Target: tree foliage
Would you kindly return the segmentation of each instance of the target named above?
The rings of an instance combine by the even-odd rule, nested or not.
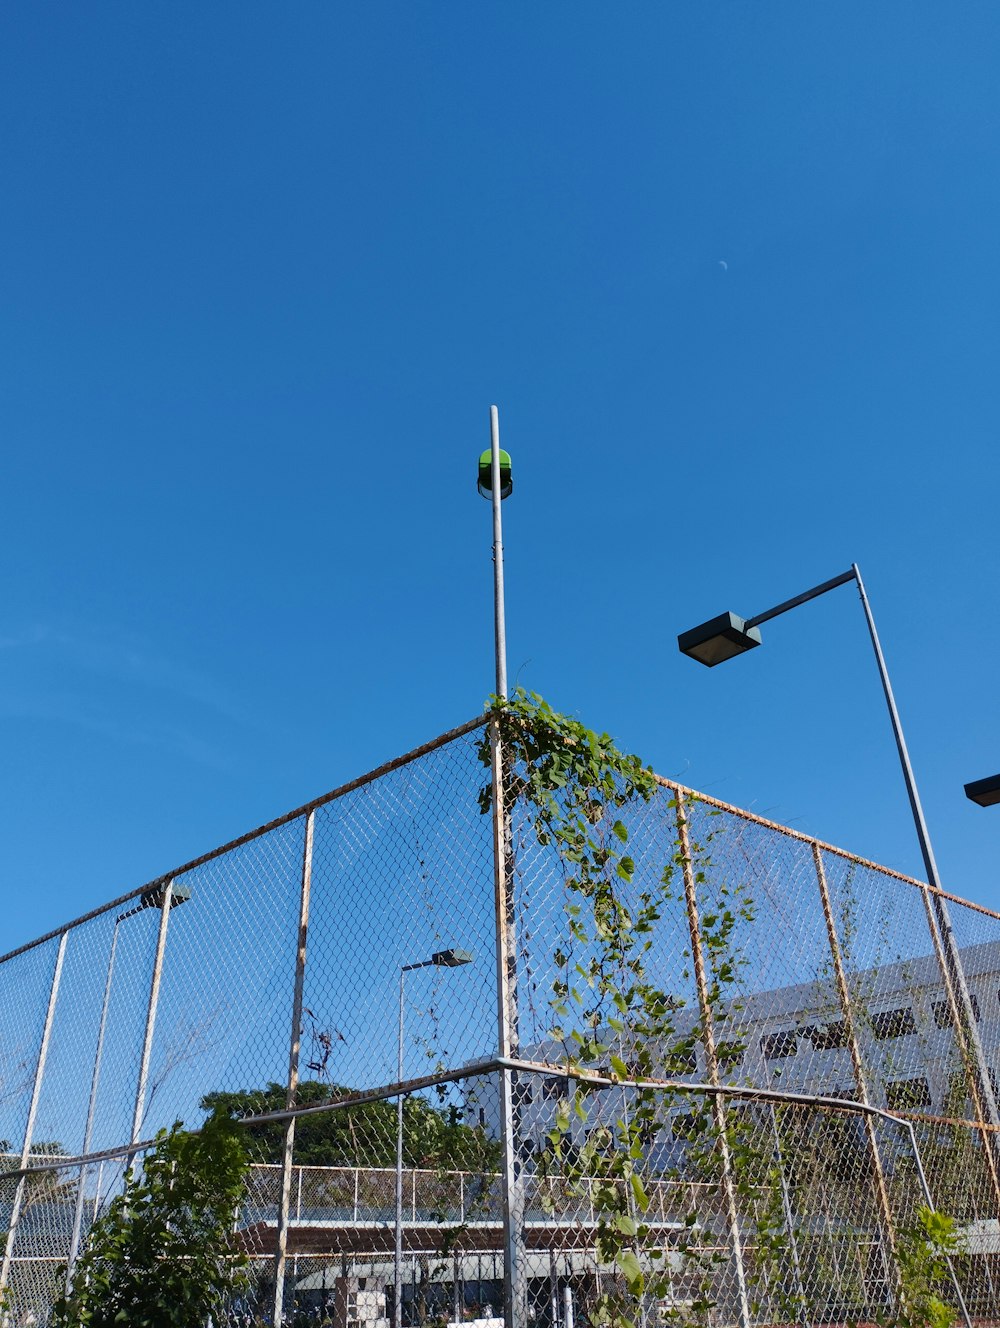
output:
[[[232,1233],[248,1164],[239,1126],[221,1114],[210,1117],[198,1134],[183,1130],[180,1123],[158,1134],[156,1145],[144,1160],[141,1176],[128,1171],[124,1191],[91,1229],[85,1250],[76,1265],[69,1293],[56,1302],[51,1323],[56,1328],[190,1328],[222,1315],[227,1299],[244,1288],[246,1259],[234,1247]]]
[[[397,1121],[395,1101],[376,1101],[299,1117],[296,1122],[295,1165],[310,1166],[395,1167]],[[482,1172],[495,1170],[499,1156],[497,1144],[482,1130],[463,1123],[460,1109],[452,1103],[437,1108],[418,1094],[404,1100],[403,1129],[403,1162],[406,1167]],[[202,1101],[203,1108],[239,1117],[284,1110],[287,1090],[284,1086],[272,1083],[262,1090],[209,1093]],[[285,1124],[282,1120],[243,1125],[255,1161],[278,1163],[282,1158]],[[310,1106],[352,1096],[355,1090],[317,1081],[305,1081],[298,1086],[297,1106]]]

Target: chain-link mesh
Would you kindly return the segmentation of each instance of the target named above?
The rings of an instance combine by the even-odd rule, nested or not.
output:
[[[616,810],[631,862],[614,887],[623,915],[641,921],[641,951],[613,952],[598,927],[580,925],[573,863],[540,828],[510,769],[496,863],[488,746],[480,720],[0,961],[0,1130],[5,1156],[0,1192],[10,1323],[46,1322],[70,1265],[121,1188],[129,1156],[141,1162],[155,1133],[178,1120],[196,1128],[216,1106],[239,1118],[250,1162],[232,1242],[248,1259],[248,1284],[227,1311],[232,1325],[333,1323],[353,1328],[501,1322],[509,1300],[520,1323],[571,1328],[617,1313],[646,1328],[670,1322],[753,1325],[896,1321],[913,1308],[915,1268],[954,1314],[1000,1323],[1000,1241],[996,1090],[1000,1056],[1000,916],[668,783]],[[498,1023],[498,913],[512,987],[503,1044]],[[941,1263],[925,1225],[933,1208],[951,1217],[951,1263]],[[589,832],[599,854],[619,831],[599,810]],[[645,984],[643,1017],[628,985]]]

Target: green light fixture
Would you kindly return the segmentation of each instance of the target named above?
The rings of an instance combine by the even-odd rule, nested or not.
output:
[[[491,450],[487,449],[481,454],[478,464],[478,491],[484,497],[490,497],[492,493],[492,463]],[[513,486],[512,479],[511,460],[509,454],[503,450],[499,450],[500,494],[501,500],[511,495]]]

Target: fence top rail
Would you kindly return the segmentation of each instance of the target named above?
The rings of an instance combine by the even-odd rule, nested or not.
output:
[[[404,754],[297,807],[171,870],[0,956],[0,965],[8,961],[182,876],[252,841],[300,818],[482,727],[489,722],[489,715],[478,715]],[[761,827],[835,855],[845,860],[941,897],[1000,921],[1000,912],[935,887],[910,876],[706,794],[659,775],[655,775],[656,782],[676,795],[687,797]]]
[[[173,869],[165,872],[136,888],[27,943],[0,956],[1,964],[105,913],[212,861],[284,825],[306,816],[311,812],[412,762],[483,726],[486,721],[485,715],[476,717],[344,784]]]
[[[855,865],[869,869],[976,911],[1000,921],[1000,912],[929,884],[916,878],[784,825],[767,819],[746,809],[740,808],[654,773],[657,783],[681,796],[725,812],[744,820],[839,857]]]

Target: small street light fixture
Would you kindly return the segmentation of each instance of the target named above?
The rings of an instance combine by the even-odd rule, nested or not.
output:
[[[1000,804],[1000,773],[991,777],[985,778],[965,784],[964,789],[967,797],[974,802],[983,807]]]
[[[467,965],[473,962],[474,956],[472,952],[457,948],[454,948],[434,953],[431,957],[431,963],[436,966],[450,968]],[[423,965],[414,965],[408,967],[419,967]]]
[[[394,1328],[402,1328],[401,1304],[402,1300],[402,1198],[403,1144],[403,1096],[400,1091],[397,1095],[397,1129],[396,1152],[395,1201],[394,1321]],[[397,1084],[402,1084],[404,1071],[404,979],[408,972],[427,967],[454,968],[474,963],[474,953],[463,948],[450,948],[432,954],[429,959],[405,965],[400,968],[399,989]]]

